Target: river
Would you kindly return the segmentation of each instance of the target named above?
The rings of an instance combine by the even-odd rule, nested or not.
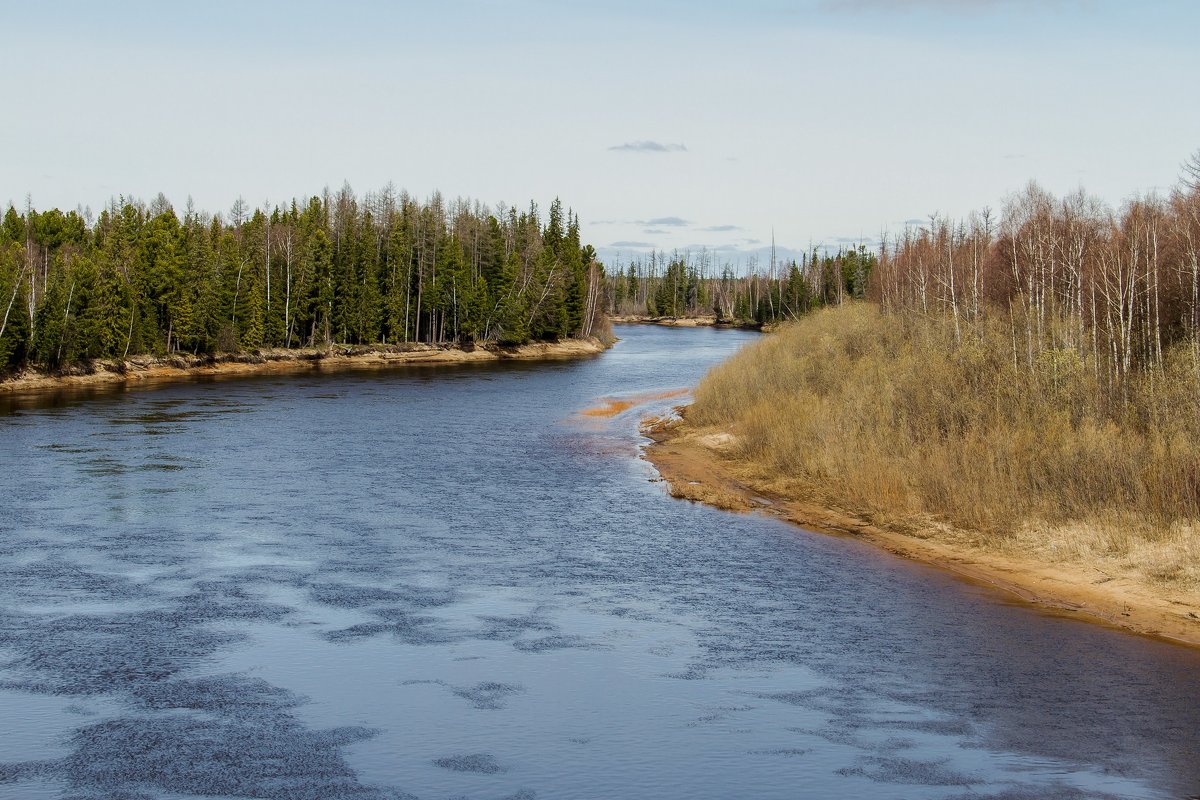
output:
[[[1037,611],[971,584],[847,539],[813,534],[765,517],[727,513],[670,498],[639,452],[638,419],[680,401],[644,399],[688,385],[755,335],[746,332],[630,326],[614,349],[594,359],[175,383],[158,389],[58,396],[0,406],[0,798],[447,798],[1182,798],[1200,794],[1200,652]],[[641,403],[611,418],[583,415],[607,397]]]

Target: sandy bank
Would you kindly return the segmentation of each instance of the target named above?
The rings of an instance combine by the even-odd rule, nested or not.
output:
[[[883,529],[850,511],[823,507],[779,486],[731,456],[735,437],[719,430],[691,428],[685,419],[666,422],[650,419],[643,430],[653,441],[645,455],[669,484],[673,496],[736,511],[761,511],[818,532],[853,536],[881,547],[897,555],[939,567],[974,582],[994,587],[1022,601],[1067,615],[1193,646],[1200,646],[1200,594],[1140,579],[1136,574],[1102,571],[1100,567],[1070,562],[1052,563],[1022,555],[985,549],[969,532],[950,529],[931,520],[927,526],[904,531]]]
[[[711,327],[715,326],[730,327],[738,327],[734,322],[720,321],[714,316],[678,317],[672,317],[666,316],[656,317],[641,315],[610,316],[610,321],[614,324],[640,324],[657,325],[671,327]]]
[[[26,371],[0,381],[0,394],[22,394],[121,384],[153,384],[203,376],[224,377],[385,368],[407,365],[457,364],[509,360],[553,360],[586,357],[603,352],[605,345],[598,339],[573,339],[550,343],[534,343],[508,348],[493,345],[477,346],[471,349],[420,344],[365,346],[336,346],[326,349],[263,349],[256,352],[207,356],[176,355],[169,357],[140,356],[123,361],[96,361],[89,367],[61,373]]]
[[[608,317],[612,324],[639,324],[681,328],[708,327],[762,331],[770,332],[776,328],[775,323],[760,324],[752,322],[721,320],[714,316],[674,317],[665,316],[659,317],[654,317],[642,315],[621,315]]]

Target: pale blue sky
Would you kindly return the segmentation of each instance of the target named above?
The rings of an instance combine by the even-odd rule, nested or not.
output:
[[[99,207],[117,193],[150,198],[160,191],[181,207],[190,194],[204,210],[226,210],[239,194],[255,204],[310,194],[348,182],[360,193],[392,182],[421,197],[436,189],[493,203],[562,200],[580,212],[586,238],[606,255],[705,246],[737,258],[769,243],[772,228],[782,249],[866,238],[935,212],[957,216],[1001,200],[1032,177],[1058,193],[1083,186],[1115,205],[1138,191],[1170,190],[1184,158],[1199,148],[1200,3],[1097,0],[754,0],[732,3],[655,0],[583,3],[530,0],[421,3],[214,0],[188,5],[158,2],[0,2],[4,112],[0,126],[0,203]]]

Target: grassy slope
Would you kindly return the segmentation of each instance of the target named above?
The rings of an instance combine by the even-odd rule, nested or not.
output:
[[[1196,525],[1200,471],[1200,420],[1192,361],[1181,356],[1158,375],[1133,382],[1116,403],[1078,355],[1055,350],[1035,355],[1033,368],[1014,363],[1012,334],[1007,325],[981,326],[958,341],[949,320],[882,314],[873,306],[862,304],[821,311],[750,347],[711,372],[697,388],[688,423],[735,433],[735,457],[754,480],[780,494],[844,508],[884,528],[936,536],[967,532],[969,540],[984,548],[1108,571],[1146,583],[1193,589],[1200,585],[1200,527]]]

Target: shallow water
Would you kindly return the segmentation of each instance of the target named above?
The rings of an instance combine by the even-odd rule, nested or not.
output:
[[[1186,797],[1200,793],[1200,653],[1038,612],[929,568],[898,560],[851,540],[811,534],[764,517],[726,513],[668,498],[638,451],[637,419],[680,401],[666,396],[754,337],[746,332],[623,327],[618,347],[596,359],[185,383],[154,390],[58,397],[0,411],[0,797],[517,798],[844,798]]]

